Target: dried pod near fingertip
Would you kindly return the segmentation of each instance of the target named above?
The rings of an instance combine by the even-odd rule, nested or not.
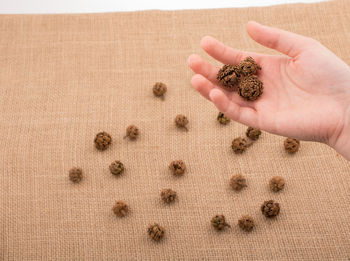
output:
[[[240,73],[244,76],[252,75],[257,73],[258,70],[261,70],[261,68],[255,61],[252,57],[246,57],[238,66]]]
[[[211,224],[215,229],[221,231],[219,230],[223,230],[226,227],[230,227],[230,225],[226,222],[225,217],[224,215],[215,215],[211,220]]]
[[[140,134],[140,131],[138,127],[134,125],[129,125],[126,130],[126,136],[125,134],[124,139],[128,137],[129,137],[129,139],[133,140],[137,139]]]
[[[280,191],[284,188],[285,184],[285,179],[283,177],[279,176],[275,176],[271,178],[269,182],[269,186],[271,190],[271,191],[276,192]]]
[[[72,182],[77,183],[78,183],[82,180],[83,176],[82,170],[81,168],[73,167],[73,168],[69,170],[69,178]]]
[[[267,200],[269,201],[264,201],[264,202],[261,206],[261,210],[263,215],[266,217],[271,218],[277,216],[280,212],[280,207],[279,203],[278,203],[273,200]]]
[[[102,151],[105,150],[111,145],[112,141],[111,135],[105,132],[99,132],[96,136],[94,140],[95,146],[97,149]]]
[[[236,137],[232,142],[231,147],[234,152],[234,153],[239,154],[243,153],[252,143],[251,141],[247,141],[246,139],[241,137]]]
[[[284,147],[287,152],[291,154],[292,154],[298,151],[300,146],[300,141],[296,139],[290,138],[286,138],[284,142]]]
[[[174,121],[176,126],[179,128],[184,128],[187,132],[188,130],[187,126],[189,122],[188,118],[184,115],[182,114],[180,114],[176,116]]]
[[[217,118],[218,122],[223,125],[227,125],[230,121],[230,117],[229,119],[224,113],[220,112],[219,111]]]
[[[170,163],[169,168],[172,172],[174,176],[182,176],[184,173],[186,169],[186,167],[185,163],[181,160],[175,160]]]
[[[239,81],[240,77],[240,71],[238,66],[230,65],[231,64],[226,64],[218,71],[217,78],[218,82],[223,86],[227,88],[232,90],[236,85]]]
[[[156,82],[153,87],[153,93],[156,97],[160,97],[160,98],[164,99],[164,94],[166,93],[167,89],[167,88],[166,84],[165,84],[161,82]]]
[[[111,173],[111,174],[115,175],[119,175],[123,173],[125,169],[124,165],[121,161],[117,160],[113,162],[112,162],[109,167],[109,169]]]
[[[158,241],[162,239],[165,233],[165,229],[163,227],[156,223],[149,225],[147,229],[147,232],[150,238],[155,241]]]
[[[247,232],[251,232],[253,229],[255,225],[254,223],[254,219],[250,216],[249,215],[245,215],[241,217],[238,221],[238,226],[243,230]]]
[[[170,189],[163,189],[161,192],[161,198],[164,202],[168,204],[174,202],[177,197],[177,193],[174,190]]]
[[[127,215],[129,211],[129,207],[128,206],[124,201],[119,200],[117,201],[116,201],[112,209],[113,213],[118,217],[123,217]]]
[[[243,189],[245,187],[247,187],[247,183],[246,179],[243,175],[239,174],[235,174],[237,175],[232,176],[230,180],[230,184],[231,188],[237,191],[239,191]]]
[[[256,128],[250,127],[248,127],[246,132],[246,136],[252,140],[254,140],[254,141],[258,140],[261,134],[261,130]]]
[[[253,101],[259,98],[263,92],[263,83],[259,80],[257,76],[253,75],[243,77],[238,86],[238,92],[241,97],[248,101]]]

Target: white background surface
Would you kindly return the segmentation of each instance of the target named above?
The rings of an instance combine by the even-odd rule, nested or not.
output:
[[[320,2],[325,0],[230,0],[197,0],[193,1],[187,0],[110,0],[0,0],[0,13],[4,14],[19,13],[79,13],[102,12],[127,11],[158,9],[167,10],[176,9],[192,9],[213,8],[236,7],[261,6],[273,5],[289,3],[296,3],[301,2],[305,3]]]

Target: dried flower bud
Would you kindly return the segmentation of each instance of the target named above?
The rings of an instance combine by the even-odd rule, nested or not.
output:
[[[140,131],[139,131],[138,127],[137,127],[134,125],[129,125],[126,130],[126,136],[124,136],[124,140],[126,137],[130,137],[128,138],[133,140],[135,139],[140,135]]]
[[[259,80],[257,76],[253,75],[249,76],[247,76],[242,79],[239,83],[238,88],[238,92],[240,96],[249,101],[253,101],[260,97],[260,96],[263,92],[263,83]]]
[[[274,176],[276,177],[272,177],[269,182],[269,186],[272,191],[277,192],[283,189],[285,184],[285,181],[283,177],[279,176]]]
[[[220,112],[219,113],[217,117],[217,121],[218,119],[219,123],[225,125],[229,123],[230,122],[230,118],[227,117],[227,115],[226,117],[224,113]]]
[[[174,190],[170,189],[163,189],[161,192],[161,198],[165,203],[169,203],[173,202],[177,198],[177,194]]]
[[[122,217],[126,216],[129,210],[129,208],[127,204],[123,201],[119,200],[120,201],[116,201],[112,209],[112,210],[116,216],[121,217]]]
[[[175,121],[176,126],[180,128],[184,128],[187,131],[188,130],[186,125],[189,123],[189,122],[186,116],[181,114],[180,114],[176,116],[174,121]]]
[[[231,147],[233,151],[237,154],[239,154],[243,153],[246,149],[248,147],[253,143],[245,139],[241,137],[240,137],[233,139]]]
[[[104,132],[101,132],[97,134],[94,141],[95,143],[95,147],[99,150],[105,150],[109,147],[112,142],[112,138],[111,137],[108,133]]]
[[[147,230],[148,234],[151,239],[155,241],[158,241],[163,238],[165,231],[165,229],[161,226],[156,223],[153,224],[148,226]]]
[[[300,141],[296,139],[290,138],[286,138],[284,142],[284,145],[285,149],[288,153],[292,154],[298,151],[300,146]]]
[[[261,70],[261,68],[255,61],[252,57],[246,57],[238,66],[239,69],[241,74],[245,76],[252,75],[256,73],[257,73],[258,70]]]
[[[252,231],[254,227],[254,220],[251,216],[247,215],[242,216],[238,221],[238,224],[241,229],[248,232]]]
[[[167,88],[166,84],[165,84],[161,82],[156,82],[153,87],[153,92],[155,96],[159,97],[164,98],[164,97],[165,92],[166,94]]]
[[[80,168],[72,167],[74,168],[70,169],[69,174],[69,178],[72,182],[76,183],[80,182],[83,177],[82,169]]]
[[[217,230],[222,230],[226,227],[230,227],[230,226],[227,222],[226,224],[225,216],[223,215],[218,215],[214,216],[211,220],[211,223],[213,227]]]
[[[263,215],[269,218],[274,217],[278,215],[280,211],[280,207],[279,203],[278,203],[273,200],[267,200],[269,201],[265,201],[261,206],[261,210]]]
[[[246,178],[242,175],[240,174],[239,174],[232,176],[232,178],[230,180],[230,185],[234,190],[239,191],[243,189],[243,188],[247,186]]]
[[[119,174],[123,173],[124,169],[125,169],[123,163],[121,161],[115,160],[117,161],[112,162],[109,167],[110,172],[114,175],[121,175]]]
[[[225,87],[231,89],[233,89],[238,82],[240,78],[240,71],[238,67],[237,66],[226,64],[228,65],[224,65],[218,72],[217,77],[218,82]]]
[[[254,140],[254,141],[259,139],[259,137],[261,134],[261,130],[256,128],[248,127],[247,131],[246,132],[246,136],[252,140]]]
[[[185,163],[181,160],[175,160],[170,163],[169,168],[175,176],[182,176],[184,173],[186,169],[186,167]]]

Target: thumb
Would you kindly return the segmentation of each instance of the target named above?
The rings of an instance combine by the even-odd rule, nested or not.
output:
[[[314,46],[318,42],[311,38],[276,28],[265,26],[253,21],[249,21],[247,25],[247,32],[253,40],[269,48],[274,49],[291,57],[294,57],[298,55],[302,52]]]

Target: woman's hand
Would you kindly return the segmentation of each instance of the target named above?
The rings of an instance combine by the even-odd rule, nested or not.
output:
[[[247,56],[252,56],[262,68],[258,73],[258,77],[264,84],[263,95],[253,102],[245,101],[235,92],[230,92],[220,87],[216,79],[218,68],[210,64],[197,55],[191,55],[188,59],[189,66],[196,73],[192,79],[192,85],[206,98],[212,101],[218,109],[234,120],[253,127],[259,128],[268,132],[304,140],[312,140],[327,143],[348,159],[350,159],[350,67],[316,40],[286,31],[261,25],[255,22],[248,22],[247,27],[247,32],[253,40],[267,47],[277,50],[286,55],[267,55],[242,51],[231,48],[208,36],[204,37],[201,42],[202,48],[212,57],[225,64],[237,64]]]

